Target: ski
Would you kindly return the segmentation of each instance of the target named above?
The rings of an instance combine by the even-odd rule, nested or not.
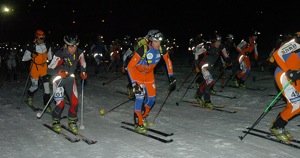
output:
[[[148,131],[161,135],[166,137],[174,135],[174,133],[167,133],[160,131],[150,128],[147,128],[147,132]],[[124,124],[129,125],[134,127],[134,124],[133,123],[125,122],[124,121],[120,123]]]
[[[151,138],[158,141],[165,143],[168,143],[173,142],[173,139],[166,139],[160,138],[156,136],[146,133],[142,134],[144,133],[139,133],[134,129],[130,128],[126,126],[121,126],[121,128],[123,128],[129,131],[142,135],[146,137]]]
[[[270,132],[265,131],[253,128],[249,128],[249,127],[246,129],[251,129],[253,131],[259,132],[265,134],[269,137],[273,136],[275,135]],[[298,143],[300,144],[300,140],[293,139],[289,141],[293,142]]]
[[[184,100],[181,102],[191,103],[189,104],[194,104],[199,105],[196,107],[200,107],[198,102],[194,101],[188,101]],[[217,106],[214,105],[213,108],[225,108],[225,105]]]
[[[269,80],[274,79],[274,76],[267,76],[256,79],[256,78],[257,77],[253,76],[253,82],[265,80]]]
[[[248,87],[245,87],[245,89],[249,90],[253,90],[264,91],[268,88],[265,87],[260,88],[258,87],[252,88]]]
[[[80,140],[81,139],[71,137],[66,134],[67,133],[61,132],[57,132],[53,130],[51,126],[47,124],[43,124],[43,125],[52,131],[63,137],[69,141],[73,143],[79,142]]]
[[[243,133],[245,133],[255,136],[269,140],[279,143],[289,146],[299,149],[300,149],[300,146],[292,143],[289,144],[279,140],[276,138],[272,137],[268,137],[268,136],[255,133],[246,131],[243,131]]]
[[[262,88],[258,87],[253,88],[247,87],[246,87],[243,89],[249,90],[260,91],[264,91],[268,88],[264,87],[260,87]],[[229,87],[239,89],[239,88],[242,89],[244,88],[242,87],[236,87],[232,85],[227,85],[227,87]]]
[[[234,96],[229,96],[218,94],[212,94],[212,95],[226,98],[232,99],[236,99],[238,97]]]
[[[222,112],[231,113],[231,114],[236,113],[239,111],[237,110],[232,111],[224,109],[222,109],[226,106],[222,105],[224,106],[213,106],[213,108],[209,108],[204,106],[200,106],[198,103],[194,102],[186,101],[182,101],[185,102],[190,103],[191,106],[203,108],[205,109],[218,111]]]
[[[68,127],[64,125],[61,125],[62,129],[63,128],[74,135],[80,137],[81,139],[82,140],[86,143],[90,145],[93,144],[94,144],[98,141],[90,139],[79,133],[75,133]]]

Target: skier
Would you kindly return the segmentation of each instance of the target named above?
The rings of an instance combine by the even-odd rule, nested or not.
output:
[[[157,30],[149,30],[146,36],[147,44],[140,47],[136,51],[130,61],[127,67],[130,78],[135,96],[136,100],[134,110],[135,116],[134,114],[134,119],[136,126],[136,131],[140,133],[146,133],[147,129],[146,130],[147,124],[146,118],[149,113],[155,102],[156,96],[155,82],[154,75],[154,69],[155,67],[162,57],[165,61],[168,73],[170,83],[169,87],[169,91],[174,91],[176,88],[176,80],[173,74],[173,69],[172,62],[165,48],[161,46],[162,37],[162,33]]]
[[[13,76],[14,81],[17,81],[17,64],[16,60],[17,56],[17,48],[10,45],[9,48],[8,52],[4,55],[4,58],[7,59],[6,62],[8,71],[7,72],[7,81],[11,81],[11,76]]]
[[[108,72],[115,64],[115,72],[117,73],[118,70],[120,65],[120,57],[119,53],[121,53],[121,47],[118,39],[116,39],[112,44],[111,48],[110,49],[111,52],[110,57],[110,63],[107,69]]]
[[[94,49],[93,50],[93,55],[95,59],[96,63],[95,68],[95,75],[98,77],[100,77],[100,68],[101,64],[104,60],[105,54],[108,52],[105,43],[104,45],[104,41],[103,36],[99,35],[101,36],[98,36],[98,40],[97,41]]]
[[[27,93],[27,104],[32,107],[33,105],[33,99],[35,91],[38,89],[38,84],[39,78],[41,78],[44,90],[43,101],[44,105],[46,105],[50,98],[49,75],[48,77],[47,71],[48,65],[47,60],[51,60],[52,58],[52,54],[51,47],[47,45],[46,46],[45,39],[46,36],[43,30],[39,29],[35,31],[35,34],[34,45],[28,48],[24,53],[22,61],[27,61],[31,60],[30,68],[31,86],[28,90]],[[51,106],[47,106],[46,112],[51,113],[52,111]]]
[[[214,65],[217,61],[219,59],[220,55],[222,55],[226,61],[227,65],[231,65],[231,60],[227,54],[226,51],[225,47],[221,44],[221,37],[219,34],[215,34],[211,36],[211,40],[210,44],[209,42],[203,45],[204,44],[200,44],[194,49],[196,49],[195,56],[195,64],[200,71],[200,75],[198,79],[201,81],[199,86],[194,97],[200,105],[200,106],[204,106],[209,108],[213,108],[213,104],[211,102],[210,98],[211,88],[213,84],[214,86],[214,80],[212,76],[212,73]],[[201,55],[203,56],[200,60],[199,56]],[[204,98],[204,100],[202,100],[202,95]]]
[[[236,50],[236,45],[234,41],[234,35],[232,34],[227,34],[226,39],[224,43],[225,48],[229,57],[231,58],[229,59],[236,59],[238,55],[238,52]],[[237,71],[239,69],[239,65],[236,60],[233,60],[232,65],[229,67],[227,67],[227,70],[231,70],[232,74],[231,73],[232,77]],[[222,86],[224,86],[225,75],[222,76],[223,81]],[[225,66],[223,57],[222,59],[223,63],[223,67]],[[226,71],[222,72],[225,73],[225,72]]]
[[[78,132],[77,122],[78,120],[77,116],[78,106],[78,94],[75,79],[74,73],[77,66],[77,62],[81,63],[80,64],[80,72],[81,70],[80,76],[84,81],[87,77],[86,68],[86,64],[83,52],[81,49],[78,49],[79,42],[80,42],[77,35],[64,35],[64,47],[56,52],[49,66],[48,72],[52,75],[56,75],[61,76],[54,79],[53,84],[54,99],[56,103],[56,107],[54,109],[52,113],[52,126],[53,130],[58,132],[61,131],[60,120],[62,111],[63,111],[65,103],[64,100],[64,91],[65,91],[69,100],[70,104],[68,115],[68,124],[70,128],[74,133]],[[60,78],[62,80],[58,86]]]
[[[238,57],[237,59],[240,66],[241,72],[237,73],[234,79],[234,86],[238,88],[238,87],[242,87],[244,88],[246,87],[244,82],[246,81],[250,74],[251,66],[249,54],[253,52],[254,50],[254,58],[257,62],[258,58],[258,56],[257,45],[256,40],[260,32],[259,32],[255,30],[250,34],[250,36],[247,40],[247,41],[243,39],[237,46],[236,49],[239,53]]]
[[[291,40],[282,45],[282,46],[273,53],[273,56],[278,66],[275,71],[274,76],[275,74],[276,84],[281,91],[285,85],[291,80],[293,81],[291,82],[282,93],[287,100],[285,109],[283,109],[272,123],[270,127],[270,131],[280,140],[288,143],[293,137],[289,132],[285,130],[285,126],[287,125],[288,121],[296,115],[300,113],[300,98],[299,94],[300,90],[300,61],[300,32],[297,32],[295,37]]]

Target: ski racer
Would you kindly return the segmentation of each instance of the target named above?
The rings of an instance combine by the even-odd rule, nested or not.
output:
[[[217,61],[221,54],[223,56],[227,64],[227,65],[231,65],[231,60],[227,54],[225,48],[221,43],[222,38],[219,34],[215,34],[211,36],[211,42],[209,42],[205,44],[199,44],[195,49],[195,63],[196,67],[200,70],[198,81],[200,83],[199,88],[198,87],[194,97],[200,105],[201,106],[207,107],[209,108],[213,108],[213,105],[210,99],[211,88],[214,84],[214,80],[212,76],[214,65]],[[204,99],[203,101],[202,97],[203,95]],[[199,56],[201,55],[202,57]]]
[[[84,56],[84,54],[82,50],[78,48],[79,42],[80,42],[77,35],[64,35],[64,47],[56,52],[49,66],[49,74],[57,76],[53,81],[53,85],[54,99],[56,103],[56,107],[54,109],[52,113],[52,126],[53,130],[58,132],[61,131],[60,121],[61,115],[65,105],[64,98],[64,93],[66,92],[68,98],[70,103],[70,107],[68,113],[68,125],[73,132],[76,133],[78,132],[78,128],[77,124],[76,124],[78,120],[77,116],[78,106],[78,95],[77,88],[74,75],[78,61],[80,65],[80,76],[83,81],[87,78],[86,67],[86,62]]]
[[[35,91],[38,89],[38,85],[39,78],[40,78],[43,84],[44,91],[43,100],[44,105],[46,105],[50,98],[49,76],[48,76],[47,72],[48,66],[47,60],[51,60],[52,58],[52,54],[51,47],[45,44],[45,38],[46,36],[43,30],[39,29],[35,31],[35,34],[34,45],[28,48],[24,53],[22,61],[25,61],[32,60],[30,67],[31,87],[28,89],[27,94],[27,104],[32,107],[33,107],[33,99]],[[51,106],[47,106],[46,112],[51,113],[52,111]]]
[[[273,54],[273,56],[278,66],[275,71],[274,76],[275,74],[276,83],[279,89],[281,90],[286,86],[291,79],[292,81],[284,90],[282,94],[286,99],[286,106],[278,115],[272,123],[270,127],[270,131],[280,140],[288,143],[293,137],[290,132],[286,131],[285,127],[290,119],[299,114],[300,110],[300,94],[299,96],[300,88],[300,32],[297,32],[295,37],[291,40],[280,46]]]
[[[149,30],[146,36],[147,41],[146,45],[140,46],[134,54],[129,63],[127,67],[130,78],[135,96],[136,100],[135,99],[134,113],[135,115],[134,120],[136,124],[136,131],[140,133],[146,133],[147,129],[146,130],[147,124],[146,118],[149,114],[150,110],[153,106],[155,102],[156,98],[156,91],[154,75],[154,69],[155,67],[162,57],[165,61],[168,73],[170,83],[169,87],[169,91],[174,91],[176,88],[176,79],[173,75],[173,69],[172,62],[170,58],[168,53],[165,48],[161,46],[161,41],[163,40],[163,36],[161,32],[157,30]]]
[[[257,62],[258,58],[258,56],[257,45],[256,40],[260,32],[253,30],[251,34],[247,41],[243,39],[237,46],[236,49],[239,53],[238,57],[237,59],[240,66],[241,72],[237,73],[234,79],[234,86],[238,88],[238,87],[242,87],[245,88],[245,82],[249,76],[251,72],[250,73],[251,67],[250,59],[249,55],[250,53],[254,53],[254,58]]]

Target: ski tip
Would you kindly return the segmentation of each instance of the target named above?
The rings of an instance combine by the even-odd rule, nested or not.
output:
[[[179,103],[177,102],[176,101],[176,105],[179,106]]]

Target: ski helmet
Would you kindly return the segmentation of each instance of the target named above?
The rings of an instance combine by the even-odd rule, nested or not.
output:
[[[79,40],[77,35],[65,35],[64,38],[64,42],[68,45],[79,45],[80,40]]]
[[[35,34],[35,38],[42,39],[44,39],[46,37],[44,31],[40,29],[39,29],[37,30],[36,30]]]
[[[213,34],[211,37],[211,42],[214,43],[217,41],[221,41],[222,39],[221,35],[219,34]]]
[[[256,30],[252,30],[251,32],[251,36],[256,36],[260,35],[260,32]]]
[[[231,34],[227,34],[226,38],[229,39],[234,39],[234,36]]]
[[[161,32],[157,30],[149,30],[147,36],[146,34],[146,38],[150,40],[151,41],[162,41],[163,40],[163,36]]]

